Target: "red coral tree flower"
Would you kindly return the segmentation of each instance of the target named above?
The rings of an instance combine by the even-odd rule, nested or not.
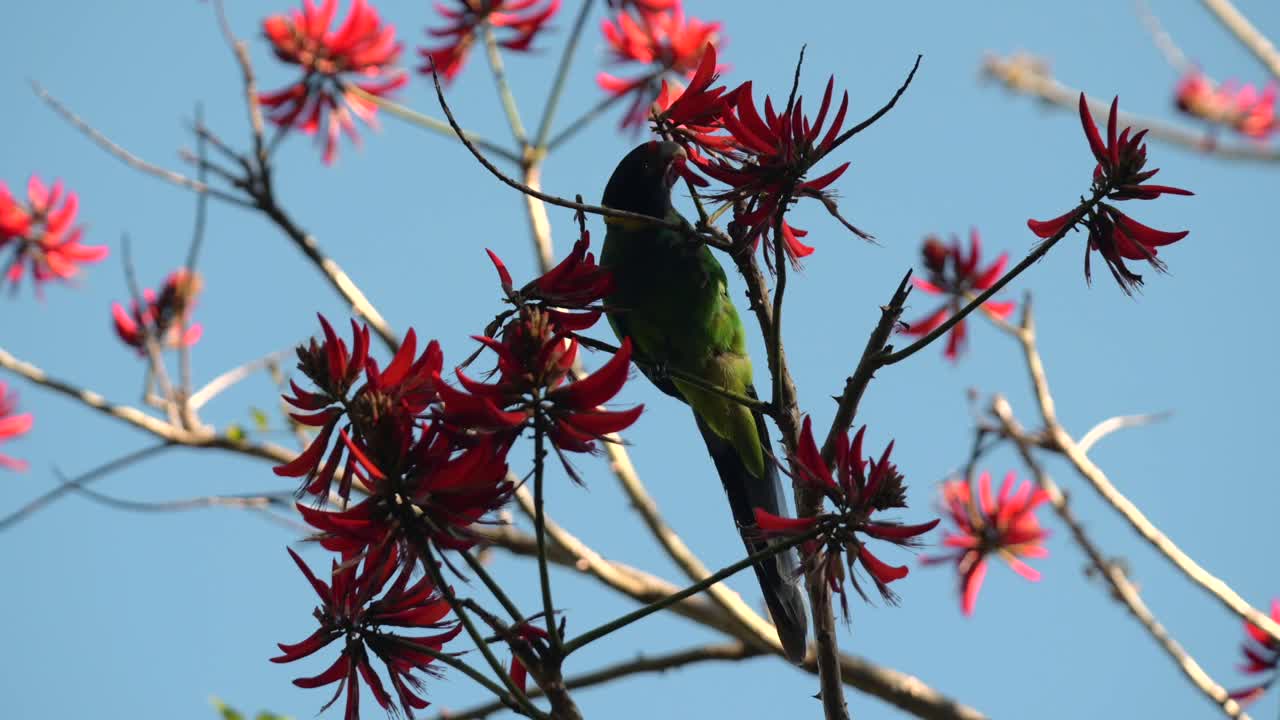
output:
[[[498,41],[500,46],[513,51],[528,52],[537,34],[543,30],[560,7],[560,0],[551,0],[541,7],[537,7],[543,0],[453,0],[452,4],[461,7],[451,7],[442,2],[435,2],[436,10],[449,21],[444,27],[427,29],[428,36],[446,39],[445,44],[437,47],[418,49],[424,61],[418,72],[430,75],[434,68],[447,82],[454,80],[461,70],[480,30],[486,25],[498,30],[506,30],[507,37]]]
[[[517,308],[506,315],[513,318],[522,307],[535,307],[548,317],[560,330],[574,332],[587,329],[597,322],[603,309],[602,302],[612,291],[614,286],[611,273],[599,266],[593,253],[589,252],[590,234],[585,229],[570,253],[562,261],[542,275],[517,290],[514,286],[511,274],[501,259],[491,250],[486,250],[497,272],[506,300]]]
[[[624,340],[619,350],[596,372],[572,382],[567,382],[578,351],[578,341],[567,336],[554,319],[535,308],[522,308],[520,321],[508,325],[501,340],[487,337],[475,338],[498,356],[497,380],[489,383],[473,380],[460,369],[456,370],[459,382],[469,395],[458,391],[441,389],[444,400],[443,420],[452,425],[462,424],[456,417],[470,418],[478,402],[497,409],[501,418],[520,418],[520,425],[510,424],[507,432],[516,433],[529,424],[539,425],[559,451],[592,452],[595,441],[632,425],[643,411],[643,404],[620,412],[600,408],[615,396],[627,381],[632,350],[629,340]]]
[[[833,504],[834,510],[830,513],[808,518],[783,518],[758,508],[754,511],[757,524],[765,536],[780,537],[800,535],[820,526],[825,527],[817,538],[804,542],[800,545],[806,566],[820,568],[832,591],[840,595],[843,613],[848,619],[849,609],[843,586],[846,566],[851,583],[860,596],[867,599],[857,580],[854,564],[861,564],[886,602],[897,602],[897,596],[887,585],[908,575],[908,567],[887,565],[866,546],[869,538],[907,547],[916,547],[918,537],[934,528],[941,520],[912,525],[872,518],[876,513],[906,507],[904,479],[889,459],[894,445],[891,441],[878,460],[862,456],[865,425],[849,443],[842,439],[836,444],[835,476],[822,458],[813,437],[810,418],[806,416],[793,464],[797,471],[796,480],[822,492]]]
[[[360,141],[352,115],[375,128],[377,106],[352,90],[353,86],[370,95],[384,97],[407,82],[407,74],[394,67],[403,47],[395,40],[395,26],[382,23],[376,10],[364,0],[354,0],[347,18],[337,30],[330,31],[338,6],[337,0],[326,0],[318,8],[313,0],[304,0],[302,10],[269,17],[263,22],[264,33],[273,46],[276,56],[284,62],[300,66],[304,74],[300,80],[280,90],[260,94],[259,99],[272,122],[283,129],[296,128],[309,135],[316,135],[323,125],[323,162],[330,165],[335,158],[339,134],[344,133],[356,144]]]
[[[720,22],[703,22],[696,18],[686,18],[681,1],[662,3],[635,3],[635,13],[623,8],[614,18],[602,22],[601,28],[616,64],[638,64],[646,66],[640,75],[626,79],[602,71],[597,76],[597,84],[616,100],[632,96],[621,123],[622,128],[639,126],[643,123],[664,79],[676,82],[693,77],[707,50],[721,43]]]
[[[31,175],[27,188],[27,201],[25,205],[14,198],[6,184],[0,181],[0,253],[8,246],[13,248],[13,255],[4,266],[3,278],[13,283],[14,290],[29,268],[39,294],[44,282],[52,280],[69,281],[77,275],[81,264],[99,262],[108,255],[106,246],[89,246],[81,243],[83,228],[74,225],[78,209],[77,193],[65,191],[62,181],[55,181],[51,189],[36,175]]]
[[[119,302],[112,304],[112,315],[115,332],[122,341],[141,355],[146,353],[147,336],[154,337],[162,348],[191,347],[199,341],[204,330],[200,324],[191,322],[191,313],[197,296],[202,288],[202,280],[197,273],[179,269],[169,274],[159,294],[149,288],[143,290],[142,306],[135,299],[127,311]]]
[[[30,413],[20,414],[16,412],[18,399],[16,393],[9,391],[6,383],[0,381],[0,444],[29,432],[33,424],[33,417]],[[25,471],[28,466],[26,462],[0,453],[0,467],[16,471]]]
[[[1003,253],[987,267],[981,268],[981,239],[976,228],[970,231],[969,250],[967,254],[961,249],[959,239],[953,236],[950,246],[944,245],[936,235],[926,236],[922,249],[923,263],[928,272],[928,278],[913,277],[913,284],[924,293],[947,296],[946,302],[930,315],[900,331],[913,337],[927,335],[942,324],[977,295],[991,287],[1002,275],[1008,261],[1008,253]],[[963,350],[967,337],[966,321],[962,320],[949,331],[943,357],[955,362]],[[981,306],[982,311],[1001,320],[1007,319],[1015,309],[1016,303],[988,301]]]
[[[396,713],[395,700],[407,718],[430,704],[422,697],[423,681],[414,672],[438,677],[442,671],[434,664],[444,645],[456,636],[462,627],[446,618],[451,609],[427,576],[411,584],[412,566],[401,567],[393,550],[364,557],[363,561],[349,555],[332,564],[330,583],[319,580],[295,552],[288,552],[322,601],[313,613],[321,627],[298,644],[278,644],[282,654],[270,659],[277,664],[301,660],[340,640],[342,649],[336,661],[317,676],[294,679],[295,686],[309,689],[338,683],[334,696],[321,708],[322,713],[346,691],[345,720],[359,720],[360,683],[363,679],[381,708]],[[395,696],[394,700],[371,663],[372,656],[381,661]],[[425,635],[405,635],[405,631],[432,631]]]
[[[726,86],[710,87],[718,80],[716,48],[709,45],[695,74],[687,87],[677,95],[676,89],[665,80],[650,112],[650,118],[655,132],[668,138],[684,147],[689,157],[695,158],[695,163],[706,162],[703,153],[726,154],[738,148],[737,140],[724,132],[724,116],[730,112],[736,99],[736,92],[727,92]],[[707,186],[708,182],[693,172],[685,162],[679,166],[682,175],[698,186]]]
[[[1270,635],[1251,623],[1245,622],[1246,638],[1242,646],[1242,652],[1246,661],[1238,668],[1243,672],[1252,675],[1267,675],[1262,681],[1254,685],[1231,692],[1229,696],[1243,703],[1252,701],[1257,699],[1275,684],[1280,666],[1280,644]],[[1273,620],[1280,622],[1280,599],[1273,599],[1270,615]]]
[[[366,456],[366,464],[384,471],[398,469],[405,454],[412,445],[419,420],[437,399],[435,380],[444,362],[437,342],[433,341],[418,356],[416,333],[410,328],[393,359],[383,368],[369,356],[370,337],[368,328],[351,322],[353,339],[350,351],[323,316],[318,316],[323,330],[323,343],[312,339],[309,345],[298,347],[299,368],[317,388],[316,393],[304,390],[291,380],[292,396],[284,396],[285,402],[304,412],[291,414],[293,419],[302,425],[319,428],[316,438],[295,460],[273,468],[278,476],[304,478],[301,491],[322,499],[327,498],[338,468],[347,458],[337,494],[346,500],[354,478],[370,479],[362,474],[361,452]],[[340,438],[329,450],[336,429]]]
[[[771,98],[765,97],[763,116],[756,108],[750,80],[733,91],[732,109],[720,118],[736,149],[719,157],[706,159],[695,156],[691,157],[702,172],[729,187],[708,196],[714,199],[735,203],[734,223],[744,242],[754,244],[773,235],[775,223],[780,227],[786,255],[794,263],[813,252],[813,248],[799,240],[808,233],[790,225],[782,216],[796,199],[806,197],[820,200],[828,211],[859,237],[872,238],[839,215],[835,200],[826,189],[850,167],[847,162],[816,178],[806,179],[808,172],[848,137],[840,135],[849,105],[846,91],[829,125],[827,121],[833,102],[834,80],[832,76],[827,84],[817,115],[812,120],[804,114],[803,97],[796,97],[780,112],[775,111]],[[773,243],[765,242],[765,258],[772,268],[770,254]]]
[[[921,558],[927,564],[955,561],[958,572],[962,611],[967,616],[973,614],[980,589],[988,569],[988,558],[994,554],[1005,560],[1016,573],[1034,583],[1040,579],[1040,573],[1024,563],[1021,558],[1043,558],[1049,554],[1043,543],[1049,534],[1042,529],[1034,513],[1037,507],[1049,498],[1043,490],[1032,490],[1031,482],[1025,481],[1014,490],[1015,472],[1006,476],[997,497],[991,496],[991,474],[983,472],[978,481],[979,498],[974,498],[969,483],[962,479],[948,480],[942,487],[944,509],[950,517],[956,528],[944,536],[943,545],[955,550],[944,555]]]
[[[1186,114],[1206,120],[1212,123],[1229,127],[1246,136],[1263,142],[1280,127],[1276,112],[1277,86],[1271,81],[1260,91],[1250,84],[1238,84],[1228,80],[1219,86],[1198,69],[1192,69],[1181,78],[1175,90],[1175,106]]]
[[[1128,295],[1142,284],[1142,277],[1129,270],[1123,260],[1145,260],[1158,271],[1165,272],[1166,266],[1157,256],[1157,248],[1183,239],[1189,231],[1169,232],[1150,228],[1127,216],[1113,205],[1100,201],[1082,218],[1078,207],[1047,221],[1028,220],[1028,226],[1039,238],[1047,239],[1058,236],[1082,222],[1088,231],[1085,259],[1085,280],[1091,280],[1090,256],[1093,249],[1101,255],[1121,289]],[[1147,183],[1159,170],[1144,170],[1147,158],[1146,147],[1143,141],[1148,131],[1144,130],[1130,135],[1132,128],[1126,128],[1117,136],[1118,97],[1111,103],[1105,143],[1092,117],[1086,97],[1082,92],[1079,101],[1079,112],[1087,140],[1097,162],[1093,175],[1092,191],[1095,197],[1117,201],[1154,199],[1163,195],[1194,195],[1186,189]]]

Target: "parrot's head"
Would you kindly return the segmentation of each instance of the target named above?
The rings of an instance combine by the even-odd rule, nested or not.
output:
[[[614,171],[605,189],[602,204],[607,207],[664,218],[671,206],[671,187],[680,176],[687,158],[687,153],[680,145],[670,142],[650,141],[636,147],[623,158]]]

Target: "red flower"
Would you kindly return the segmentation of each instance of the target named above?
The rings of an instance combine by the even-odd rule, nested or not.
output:
[[[448,39],[445,45],[434,48],[420,48],[419,53],[425,61],[418,71],[429,75],[433,68],[447,81],[452,81],[462,69],[470,49],[476,41],[478,29],[486,23],[496,29],[507,29],[510,35],[497,43],[502,47],[515,51],[529,51],[533,40],[560,8],[560,0],[551,0],[540,8],[534,8],[543,0],[453,0],[460,8],[449,8],[442,2],[435,2],[436,10],[450,21],[445,27],[426,30],[430,36]]]
[[[0,381],[0,443],[4,442],[29,432],[33,424],[33,416],[29,414],[16,414],[17,404],[17,393],[9,392],[6,383]],[[28,466],[26,462],[0,453],[0,466],[14,471],[25,471]]]
[[[802,97],[780,112],[775,112],[771,99],[766,96],[763,118],[754,105],[751,82],[747,82],[733,91],[732,109],[720,119],[737,148],[714,159],[692,158],[702,172],[728,186],[726,190],[710,194],[712,198],[736,203],[734,222],[746,241],[754,244],[771,235],[776,216],[788,209],[781,204],[802,197],[818,198],[848,228],[866,240],[871,237],[838,216],[835,201],[825,190],[849,168],[847,162],[812,180],[805,180],[805,174],[841,142],[839,136],[848,108],[848,95],[846,91],[828,129],[824,130],[833,99],[834,81],[831,77],[826,87],[817,115],[812,121],[804,114]],[[814,251],[800,241],[808,232],[793,227],[783,220],[781,226],[786,254],[793,263]],[[768,262],[772,243],[765,243],[765,257]]]
[[[1243,703],[1255,700],[1263,694],[1277,681],[1277,670],[1280,666],[1280,644],[1270,635],[1254,625],[1246,621],[1245,628],[1247,636],[1242,646],[1242,652],[1246,661],[1238,668],[1243,672],[1253,675],[1268,674],[1266,678],[1258,684],[1231,692],[1229,696]],[[1273,599],[1270,616],[1273,620],[1280,621],[1280,599]]]
[[[989,288],[1001,277],[1008,262],[1008,253],[1003,253],[989,266],[980,269],[981,242],[977,229],[971,229],[969,251],[967,255],[962,250],[958,239],[953,236],[951,246],[944,245],[938,237],[933,235],[926,237],[922,248],[923,262],[929,273],[928,279],[917,277],[912,279],[915,286],[928,294],[949,296],[946,303],[925,318],[910,325],[900,332],[914,336],[926,335],[938,327],[976,295]],[[953,361],[957,360],[964,346],[967,335],[966,321],[962,320],[949,331],[944,357]],[[982,310],[994,317],[1006,320],[1016,307],[1014,302],[987,301],[982,306]]]
[[[5,184],[0,181],[0,251],[11,245],[15,252],[4,268],[4,277],[16,287],[29,266],[38,294],[43,283],[55,279],[68,281],[79,272],[78,264],[102,261],[108,254],[106,246],[87,246],[80,242],[84,230],[80,227],[73,227],[78,209],[78,196],[73,192],[64,192],[62,181],[56,181],[49,189],[37,175],[31,175],[27,188],[28,204],[24,206],[14,198]]]
[[[1146,260],[1158,271],[1164,272],[1166,265],[1156,257],[1158,247],[1178,241],[1187,235],[1189,231],[1169,232],[1154,229],[1137,222],[1106,202],[1100,202],[1082,218],[1076,208],[1048,221],[1028,220],[1028,226],[1038,237],[1049,239],[1082,222],[1090,232],[1085,257],[1085,276],[1090,281],[1090,250],[1097,250],[1107,264],[1122,290],[1127,294],[1142,283],[1142,277],[1129,270],[1123,260]],[[1106,141],[1104,142],[1092,117],[1086,98],[1082,92],[1079,101],[1079,112],[1088,142],[1097,162],[1093,175],[1093,193],[1116,201],[1154,199],[1164,194],[1193,195],[1191,191],[1169,186],[1146,184],[1159,170],[1144,170],[1146,162],[1145,129],[1130,136],[1131,128],[1127,128],[1117,137],[1118,98],[1114,99],[1110,109]]]
[[[737,148],[736,140],[730,135],[720,133],[724,130],[724,116],[730,112],[736,99],[736,92],[727,92],[724,86],[712,88],[711,84],[718,80],[716,48],[712,45],[707,48],[695,74],[686,88],[676,96],[676,91],[664,79],[650,115],[655,131],[682,145],[690,157],[705,162],[701,155],[702,151],[718,154],[725,154]],[[707,181],[693,173],[682,163],[680,167],[683,175],[699,186],[708,185]]]
[[[862,450],[865,426],[858,431],[850,444],[842,440],[836,444],[836,473],[834,477],[822,458],[812,435],[811,419],[806,416],[796,454],[792,459],[798,474],[795,479],[822,492],[835,506],[833,513],[807,518],[782,518],[757,508],[754,513],[760,530],[770,537],[802,534],[820,525],[827,526],[817,538],[800,544],[806,565],[821,568],[833,592],[840,594],[843,612],[847,620],[849,612],[843,586],[846,565],[854,588],[865,600],[866,596],[856,580],[855,561],[865,569],[883,598],[896,603],[896,596],[887,584],[908,576],[908,567],[888,565],[875,556],[856,533],[902,546],[916,546],[918,536],[934,528],[940,519],[916,525],[903,525],[897,522],[871,519],[875,513],[906,506],[903,477],[889,460],[893,445],[891,441],[879,459],[863,459]]]
[[[1036,508],[1049,497],[1043,490],[1034,490],[1026,480],[1014,490],[1015,474],[1011,472],[1006,477],[996,498],[992,498],[990,473],[983,472],[978,480],[979,498],[975,501],[969,484],[961,479],[948,480],[942,487],[944,507],[957,529],[946,534],[942,543],[955,551],[944,555],[922,558],[928,564],[955,560],[959,575],[962,612],[972,616],[980,588],[987,572],[987,558],[994,553],[1004,559],[1016,573],[1033,582],[1040,580],[1040,574],[1019,558],[1043,558],[1049,553],[1042,543],[1047,537],[1034,514]]]
[[[637,63],[647,66],[642,74],[628,80],[603,72],[597,74],[597,83],[607,92],[616,98],[632,95],[632,101],[623,116],[622,127],[638,126],[643,123],[663,78],[687,79],[693,76],[707,49],[719,44],[721,24],[685,17],[681,2],[676,1],[661,3],[636,3],[636,14],[624,9],[613,19],[602,21],[602,31],[611,49],[615,63]]]
[[[1269,83],[1260,91],[1250,84],[1239,85],[1231,81],[1217,85],[1197,69],[1186,73],[1176,87],[1175,104],[1178,109],[1187,114],[1229,127],[1249,137],[1263,141],[1280,126],[1276,113],[1277,88],[1274,82]]]
[[[519,321],[508,325],[501,341],[485,337],[475,338],[498,355],[497,382],[489,383],[475,381],[458,369],[456,373],[460,383],[469,394],[443,389],[444,403],[443,420],[450,425],[467,424],[477,414],[493,417],[509,433],[517,433],[526,423],[526,419],[541,424],[557,449],[574,452],[588,452],[594,450],[594,441],[631,426],[643,411],[643,405],[622,411],[610,411],[599,408],[618,393],[628,377],[631,347],[626,339],[616,354],[593,374],[576,381],[566,383],[577,354],[578,341],[566,336],[553,319],[535,308],[523,308]]]
[[[407,717],[430,704],[420,695],[424,685],[415,672],[439,677],[434,654],[458,634],[461,626],[445,619],[451,609],[427,576],[410,585],[412,566],[404,566],[384,594],[383,590],[400,565],[393,549],[363,558],[344,556],[342,563],[333,562],[330,583],[321,582],[294,551],[288,552],[322,601],[313,612],[321,627],[299,644],[278,644],[282,654],[270,660],[282,664],[304,658],[339,640],[343,647],[337,660],[318,676],[294,679],[296,687],[313,688],[338,683],[336,691],[320,712],[328,708],[346,690],[345,720],[358,720],[361,679],[383,709],[396,713],[392,697],[371,664],[371,655],[383,663],[396,700]],[[400,629],[437,631],[415,636],[404,635]]]
[[[191,323],[190,316],[196,297],[202,288],[202,281],[199,275],[180,268],[168,276],[158,296],[152,289],[143,289],[144,307],[140,308],[135,300],[128,311],[119,303],[112,303],[113,322],[116,333],[125,344],[133,348],[141,355],[146,353],[145,345],[148,332],[155,338],[161,347],[191,347],[202,337],[202,325]]]
[[[637,11],[653,13],[672,10],[677,8],[681,0],[606,0],[609,7],[620,10],[629,7],[634,7]]]
[[[544,641],[549,637],[548,632],[542,628],[534,626],[526,622],[510,629],[514,642],[523,642],[531,651],[535,651],[543,646]],[[527,685],[527,669],[513,651],[509,673],[516,686],[525,692]]]
[[[304,0],[303,10],[269,17],[263,23],[264,32],[280,60],[301,66],[304,72],[301,80],[278,91],[260,94],[259,101],[266,107],[269,119],[281,128],[297,128],[311,136],[325,125],[323,163],[331,164],[335,156],[339,133],[345,132],[352,141],[358,143],[359,138],[352,115],[375,128],[377,106],[351,91],[351,85],[371,95],[382,97],[407,83],[407,75],[394,67],[403,46],[395,40],[394,26],[382,23],[377,12],[363,0],[354,0],[347,18],[335,32],[329,30],[337,10],[337,0],[326,0],[318,8],[312,0]]]
[[[546,273],[530,282],[517,291],[514,287],[512,278],[504,263],[492,250],[486,250],[498,273],[500,282],[507,300],[517,307],[536,307],[561,330],[575,332],[589,328],[598,320],[603,308],[599,303],[613,291],[613,280],[610,272],[601,268],[597,263],[593,253],[589,253],[590,236],[585,230],[569,255]]]

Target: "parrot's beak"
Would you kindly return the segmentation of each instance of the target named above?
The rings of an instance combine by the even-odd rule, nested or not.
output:
[[[673,187],[680,177],[684,176],[687,172],[687,154],[682,148],[674,154],[668,167],[664,178],[667,188]]]

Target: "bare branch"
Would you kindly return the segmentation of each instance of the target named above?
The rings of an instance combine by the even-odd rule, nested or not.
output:
[[[1031,452],[1032,444],[1027,440],[1025,432],[1014,418],[1008,402],[1000,395],[993,399],[992,410],[999,419],[1007,436],[1013,439],[1023,459],[1041,488],[1048,494],[1050,502],[1070,531],[1076,543],[1085,552],[1094,568],[1106,579],[1114,594],[1164,650],[1194,686],[1220,707],[1227,717],[1247,719],[1248,715],[1223,687],[1214,681],[1157,620],[1142,600],[1136,587],[1128,579],[1123,569],[1108,558],[1090,539],[1073,513],[1063,492],[1038,463]]]
[[[1011,91],[1036,97],[1057,108],[1074,111],[1077,107],[1080,91],[1062,84],[1051,76],[1045,63],[1030,55],[1020,54],[1005,58],[994,55],[985,56],[981,71],[1000,82]],[[1118,114],[1118,124],[1148,129],[1148,137],[1162,140],[1189,150],[1228,159],[1267,162],[1280,162],[1280,151],[1255,144],[1222,145],[1211,135],[1182,127],[1164,123],[1149,118],[1122,112]],[[1105,115],[1108,111],[1108,104],[1089,98],[1089,106],[1095,115]]]
[[[1124,518],[1136,532],[1160,552],[1179,570],[1191,580],[1217,599],[1228,609],[1280,642],[1280,625],[1267,614],[1255,609],[1227,584],[1203,568],[1152,523],[1138,507],[1115,487],[1103,471],[1096,465],[1058,422],[1053,403],[1036,343],[1034,323],[1029,306],[1025,306],[1021,341],[1047,434],[1057,447],[1058,451],[1068,459],[1078,473],[1092,485],[1096,492]]]
[[[211,380],[192,394],[189,400],[191,409],[196,410],[202,407],[218,395],[260,370],[269,369],[271,365],[289,354],[288,349],[271,353],[263,357],[255,359],[226,371]]]
[[[1260,61],[1276,79],[1280,79],[1280,53],[1272,42],[1262,33],[1228,0],[1201,0],[1202,4]]]
[[[100,147],[132,168],[180,187],[199,193],[204,193],[230,204],[246,208],[253,208],[252,204],[239,197],[151,163],[135,155],[108,138],[81,118],[39,84],[33,81],[32,86],[37,96],[65,120]]]
[[[1134,427],[1138,427],[1162,421],[1173,415],[1170,410],[1158,413],[1120,416],[1109,418],[1098,423],[1085,434],[1077,444],[1081,452],[1086,453],[1099,441],[1108,435],[1119,430]]]

